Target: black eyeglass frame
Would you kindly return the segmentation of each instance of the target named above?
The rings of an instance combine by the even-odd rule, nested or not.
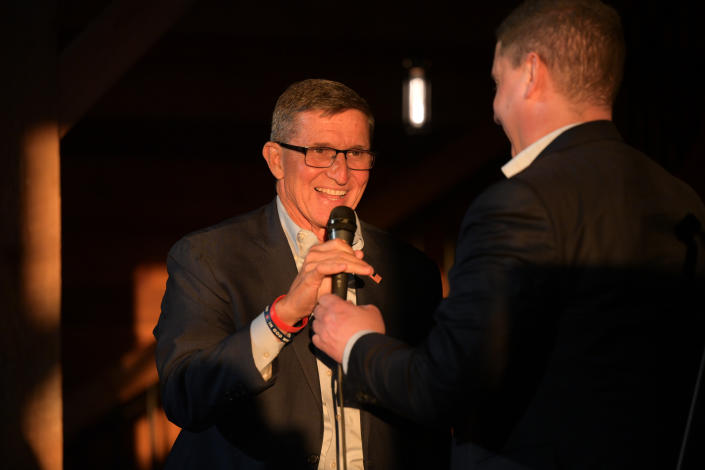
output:
[[[322,146],[308,147],[298,146],[278,141],[272,141],[284,148],[302,153],[304,156],[304,163],[308,166],[314,168],[330,168],[333,164],[339,153],[343,154],[345,158],[347,168],[353,171],[368,171],[373,168],[376,156],[375,153],[370,150],[356,149],[347,149],[343,150],[330,147]],[[328,149],[333,150],[337,153],[331,158],[329,165],[325,166],[318,166],[310,165],[306,160],[306,154],[309,149]],[[351,151],[363,151],[370,154],[372,158],[369,168],[363,169],[350,168],[347,164],[347,153]]]

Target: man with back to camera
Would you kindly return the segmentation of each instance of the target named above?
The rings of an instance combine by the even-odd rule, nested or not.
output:
[[[613,104],[622,75],[624,44],[619,15],[600,1],[578,1],[528,1],[521,4],[499,26],[492,73],[495,82],[494,115],[510,141],[512,158],[502,169],[507,178],[482,193],[468,209],[459,234],[455,262],[449,276],[450,292],[435,311],[436,325],[422,345],[414,349],[384,335],[384,322],[375,306],[355,306],[325,294],[315,309],[314,344],[345,366],[347,382],[357,381],[371,401],[420,421],[452,421],[454,428],[453,464],[459,468],[547,469],[558,468],[676,468],[704,343],[702,288],[705,268],[703,230],[705,208],[695,192],[638,151],[624,143],[611,120]]]
[[[159,322],[154,332],[157,339],[157,362],[165,412],[171,421],[183,428],[167,460],[166,468],[231,469],[308,468],[326,470],[342,466],[336,457],[336,415],[331,388],[333,361],[313,351],[307,320],[320,293],[331,292],[330,274],[345,272],[357,274],[349,286],[348,299],[385,305],[390,333],[413,342],[422,339],[431,323],[430,312],[441,296],[438,268],[417,250],[396,241],[382,231],[358,221],[352,248],[340,240],[323,242],[326,224],[332,209],[343,204],[354,209],[362,196],[375,158],[370,149],[374,121],[368,105],[358,94],[341,83],[315,79],[294,83],[278,98],[273,115],[271,138],[263,147],[263,155],[276,181],[277,198],[265,207],[186,236],[171,249],[167,264],[169,275]],[[345,428],[347,469],[410,468],[416,463],[431,467],[443,464],[449,438],[427,432],[384,410],[346,402]],[[424,305],[423,318],[405,314],[415,305]],[[380,283],[372,281],[373,267],[383,277]]]

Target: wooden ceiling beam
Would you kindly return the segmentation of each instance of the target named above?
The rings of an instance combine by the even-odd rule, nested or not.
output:
[[[114,84],[147,52],[166,31],[170,29],[196,0],[115,0],[112,4],[66,47],[59,57],[58,70],[58,98],[59,133],[62,138]]]

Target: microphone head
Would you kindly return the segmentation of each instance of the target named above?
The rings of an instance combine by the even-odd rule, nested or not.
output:
[[[347,243],[351,244],[356,230],[356,219],[354,211],[350,208],[346,206],[337,206],[331,211],[326,228],[326,240],[340,238],[344,239]]]

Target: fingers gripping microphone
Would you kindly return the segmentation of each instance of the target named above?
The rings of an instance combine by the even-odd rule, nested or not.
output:
[[[353,240],[356,229],[356,220],[354,211],[350,208],[346,206],[338,206],[331,211],[326,228],[326,240],[339,239],[344,240],[348,245],[352,245]],[[348,273],[340,273],[332,276],[332,293],[343,299],[347,298]]]

